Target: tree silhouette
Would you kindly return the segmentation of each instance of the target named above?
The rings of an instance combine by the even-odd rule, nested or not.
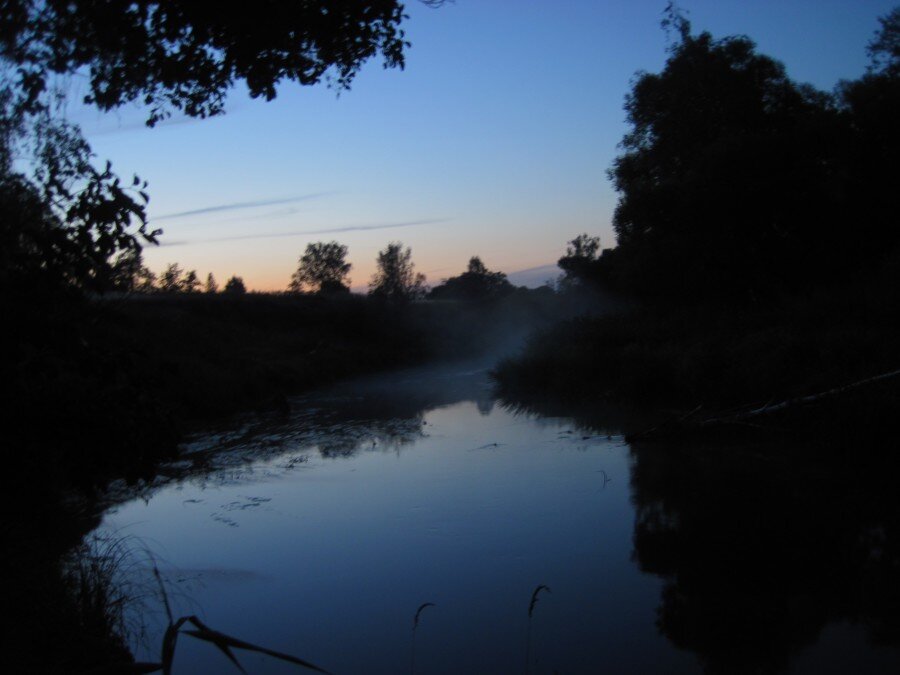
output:
[[[241,277],[233,276],[226,282],[223,293],[230,295],[242,295],[246,293],[246,288]]]
[[[213,274],[210,272],[207,277],[204,288],[204,292],[210,294],[214,294],[218,292],[218,285]]]
[[[228,91],[242,81],[253,98],[275,99],[278,84],[284,80],[312,86],[325,78],[335,87],[347,89],[364,62],[380,53],[386,68],[404,66],[403,5],[397,0],[351,0],[338,3],[321,1],[302,2],[270,1],[250,12],[240,4],[194,2],[189,0],[137,0],[42,2],[35,0],[11,0],[3,4],[3,28],[0,32],[0,53],[19,69],[22,89],[33,99],[41,94],[55,75],[84,72],[90,87],[84,101],[106,111],[136,100],[149,107],[151,125],[176,110],[195,118],[221,114]]]
[[[278,85],[286,80],[309,86],[324,80],[341,90],[348,87],[364,62],[380,54],[386,67],[404,66],[403,5],[397,0],[348,0],[344,2],[274,0],[248,13],[242,5],[174,0],[74,0],[70,1],[8,0],[0,4],[0,222],[0,236],[6,246],[5,290],[69,286],[101,291],[110,287],[111,263],[117,254],[157,242],[161,231],[147,227],[145,184],[138,177],[123,183],[108,164],[102,171],[94,166],[92,151],[78,128],[56,114],[64,108],[67,76],[82,76],[88,87],[84,102],[105,111],[136,101],[147,108],[150,126],[176,112],[201,118],[222,113],[227,94],[242,83],[253,98],[274,99]]]
[[[143,268],[142,257],[140,251],[132,249],[120,253],[111,264],[110,275],[110,288],[123,292],[131,292],[135,290]]]
[[[114,266],[117,255],[140,250],[143,243],[155,243],[160,232],[147,227],[145,186],[136,175],[128,185],[113,173],[109,162],[102,170],[93,166],[91,150],[76,128],[63,121],[54,120],[49,110],[32,107],[3,79],[9,77],[9,64],[0,60],[5,72],[0,75],[0,239],[3,245],[2,286],[5,293],[31,293],[38,289],[52,290],[64,287],[97,291],[108,290],[116,285]]]
[[[176,293],[182,291],[183,271],[179,264],[171,262],[159,276],[158,281],[158,287],[161,292],[166,293]]]
[[[579,235],[568,243],[566,253],[557,263],[564,273],[561,282],[563,288],[569,288],[593,281],[597,275],[598,259],[597,254],[600,248],[600,237],[593,237],[584,233]]]
[[[181,286],[180,291],[188,293],[194,293],[199,292],[200,282],[194,269],[185,274],[181,282]]]
[[[194,269],[186,272],[176,263],[170,263],[166,268],[159,276],[157,286],[159,291],[166,293],[191,293],[198,292],[200,287],[200,282]]]
[[[347,247],[333,241],[328,243],[320,242],[308,244],[304,253],[300,258],[298,269],[294,272],[288,289],[293,292],[301,292],[308,289],[320,293],[349,292],[349,282],[347,278],[352,265],[346,262],[346,258],[348,251]]]
[[[900,232],[896,226],[896,214],[900,208],[900,196],[896,188],[898,181],[898,158],[900,154],[900,126],[896,123],[900,115],[900,6],[880,19],[881,28],[868,46],[870,65],[866,74],[857,80],[839,85],[840,102],[850,125],[849,158],[846,170],[849,185],[842,188],[853,198],[855,235],[849,243],[865,259],[879,259],[895,251],[900,243]]]
[[[879,74],[896,76],[900,75],[900,7],[896,7],[885,16],[879,18],[880,28],[875,37],[867,47],[867,51],[871,59],[870,72]]]
[[[664,70],[658,74],[644,73],[637,78],[625,106],[632,129],[621,142],[624,149],[609,173],[620,195],[614,218],[622,271],[632,289],[651,296],[691,295],[747,301],[821,280],[841,267],[847,222],[853,214],[842,194],[843,150],[848,130],[829,95],[791,81],[780,63],[756,52],[754,43],[744,36],[715,39],[708,33],[692,34],[689,22],[669,6],[666,24],[675,35]]]
[[[404,251],[402,243],[397,242],[390,242],[384,251],[379,252],[377,260],[377,269],[369,285],[369,294],[375,297],[397,302],[402,302],[423,297],[427,289],[425,275],[414,272],[414,265],[411,260],[411,250],[408,246]]]
[[[491,272],[484,264],[479,257],[475,256],[469,260],[467,271],[458,276],[447,279],[430,291],[429,298],[436,299],[478,300],[493,299],[507,295],[515,290],[502,272]]]
[[[145,266],[142,265],[139,269],[135,278],[135,282],[134,291],[142,293],[151,293],[156,289],[157,279],[156,275],[149,269]]]

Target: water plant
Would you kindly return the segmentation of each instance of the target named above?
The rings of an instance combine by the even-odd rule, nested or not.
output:
[[[526,638],[525,673],[529,673],[531,658],[531,643],[532,621],[533,613],[541,591],[552,592],[547,585],[541,584],[536,586],[531,596],[528,611],[528,620]]]
[[[410,673],[414,675],[415,669],[415,644],[416,632],[419,624],[420,616],[425,608],[437,606],[431,602],[427,602],[420,605],[415,613],[412,630],[411,647],[410,669]]]
[[[157,567],[154,565],[153,572],[160,588],[161,595],[168,619],[168,624],[162,642],[160,663],[134,664],[140,668],[147,668],[133,672],[149,673],[161,671],[166,675],[171,675],[178,635],[183,633],[212,644],[220,650],[242,673],[246,673],[231,649],[240,649],[261,653],[283,661],[289,662],[317,672],[328,674],[326,670],[309,662],[292,655],[262,647],[230,636],[210,628],[194,615],[184,616],[175,620],[162,579]],[[184,629],[185,624],[191,624],[194,629]]]

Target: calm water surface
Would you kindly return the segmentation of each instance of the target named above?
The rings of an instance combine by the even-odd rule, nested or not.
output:
[[[778,548],[794,533],[767,515],[786,506],[762,504],[776,490],[764,482],[772,467],[729,470],[732,481],[708,474],[720,470],[656,450],[629,449],[613,424],[580,425],[572,420],[516,413],[493,401],[483,368],[409,372],[345,386],[292,402],[288,411],[196,437],[187,447],[189,458],[145,494],[107,512],[100,530],[130,537],[140,563],[128,571],[152,587],[144,548],[156,558],[177,614],[196,614],[217,630],[311,661],[335,673],[492,673],[692,672],[900,672],[890,615],[829,598],[850,582],[827,561],[819,573]],[[178,643],[175,672],[228,672],[231,664],[212,646],[184,637]],[[156,659],[164,623],[158,599],[146,599],[139,659]],[[269,657],[238,651],[242,664],[251,673],[303,672]],[[831,529],[829,542],[802,546],[810,557],[821,558],[820,545],[839,549],[843,542]],[[550,586],[535,606],[529,633],[528,604],[538,584]],[[426,601],[436,605],[423,610],[415,637],[412,629],[415,610]],[[872,644],[878,621],[884,621],[882,646]]]

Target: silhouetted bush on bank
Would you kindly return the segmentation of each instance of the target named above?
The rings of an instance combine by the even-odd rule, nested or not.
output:
[[[659,307],[602,317],[573,319],[533,336],[521,353],[500,363],[493,372],[503,398],[513,401],[555,396],[568,401],[602,400],[687,411],[701,404],[710,412],[731,406],[782,400],[809,395],[899,368],[900,364],[900,296],[891,280],[897,273],[889,271],[838,290],[789,298],[770,305],[726,311],[699,306]],[[865,400],[869,411],[900,403],[895,383],[880,385],[877,396],[857,391],[852,400]],[[846,406],[847,417],[866,418],[866,424],[878,422],[854,403]],[[828,404],[829,416],[841,415],[840,405]],[[806,412],[811,422],[818,416]]]

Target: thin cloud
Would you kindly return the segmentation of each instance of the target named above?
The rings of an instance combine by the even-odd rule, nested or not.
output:
[[[118,112],[114,114],[118,122],[115,126],[106,126],[108,120],[113,114],[103,116],[91,115],[89,120],[87,114],[77,115],[75,119],[89,137],[104,136],[151,129],[146,123],[146,111],[138,105],[126,111],[126,116]],[[186,115],[176,115],[157,122],[153,129],[154,131],[163,128],[206,122],[209,118],[193,117]],[[211,116],[215,118],[233,114],[245,106],[242,104],[228,103],[220,115]],[[123,121],[124,117],[128,117],[128,121]],[[78,117],[84,118],[79,122]]]
[[[282,238],[313,235],[343,233],[361,231],[401,228],[442,223],[450,219],[444,218],[370,225],[360,225],[298,231],[228,236],[193,240],[187,240],[168,242],[162,242],[159,246],[174,246],[257,239]]]
[[[313,199],[333,194],[333,192],[320,192],[306,195],[284,198],[233,203],[217,205],[159,216],[152,218],[153,222],[206,214],[276,205],[291,203]]]
[[[144,120],[139,121],[121,123],[113,127],[105,127],[101,126],[91,131],[88,122],[86,135],[90,137],[98,137],[149,129]],[[172,118],[158,122],[155,126],[155,129],[199,123],[205,120],[185,116],[185,117]]]

